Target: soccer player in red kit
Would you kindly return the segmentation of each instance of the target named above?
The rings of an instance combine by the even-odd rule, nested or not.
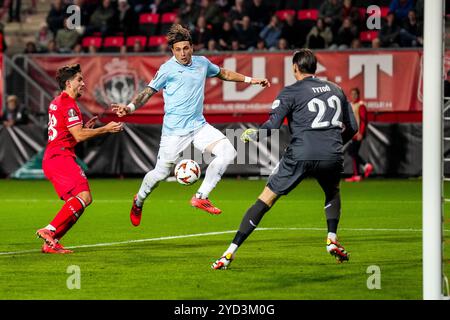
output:
[[[92,201],[91,193],[87,179],[83,171],[76,163],[74,148],[77,143],[108,133],[116,133],[122,131],[122,123],[116,122],[110,122],[105,126],[94,129],[92,119],[84,125],[81,112],[75,101],[83,94],[85,84],[79,63],[62,67],[57,72],[56,79],[61,90],[61,94],[54,99],[49,106],[48,141],[43,160],[43,170],[45,175],[52,183],[58,195],[65,203],[47,227],[37,230],[36,235],[45,241],[41,252],[48,253],[69,253],[73,252],[64,248],[59,242],[64,235],[77,221],[85,209]]]
[[[368,123],[368,119],[367,110],[363,102],[360,98],[360,92],[358,88],[353,88],[350,92],[352,108],[358,125],[358,131],[350,143],[348,148],[350,156],[352,157],[353,176],[344,180],[347,182],[359,182],[362,178],[360,172],[360,168],[363,167],[363,173],[365,179],[370,175],[373,170],[373,165],[364,160],[360,155],[359,152],[362,142],[366,135]]]

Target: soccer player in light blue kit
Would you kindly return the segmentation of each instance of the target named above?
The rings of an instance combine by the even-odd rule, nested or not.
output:
[[[228,165],[233,162],[236,155],[236,151],[228,139],[218,130],[207,123],[203,115],[204,88],[206,78],[217,77],[222,80],[248,83],[268,87],[271,83],[266,79],[252,78],[233,71],[224,69],[212,63],[205,56],[193,56],[193,45],[189,31],[180,25],[174,23],[167,35],[168,43],[173,53],[173,57],[160,66],[159,70],[145,89],[134,98],[130,104],[112,104],[113,109],[119,117],[126,116],[145,104],[155,93],[163,88],[164,106],[165,112],[159,151],[155,168],[146,174],[138,192],[134,197],[130,217],[132,224],[138,226],[141,220],[144,201],[154,189],[158,183],[168,177],[175,162],[183,150],[193,142],[194,147],[204,152],[212,153],[215,157],[208,167],[206,171],[204,180],[197,192],[191,199],[191,205],[213,214],[220,214],[221,210],[213,205],[208,198],[210,193],[220,180]]]

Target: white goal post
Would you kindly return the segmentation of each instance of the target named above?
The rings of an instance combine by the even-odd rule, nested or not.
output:
[[[423,201],[422,212],[423,234],[423,254],[423,300],[442,300],[442,195],[442,179],[443,175],[442,162],[442,145],[443,89],[443,50],[444,34],[443,30],[444,18],[444,6],[442,0],[425,0],[424,17],[424,51],[423,68],[424,72],[423,81],[423,159],[422,172],[423,178],[422,191]]]

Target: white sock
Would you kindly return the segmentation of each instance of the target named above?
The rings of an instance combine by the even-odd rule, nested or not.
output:
[[[224,252],[223,256],[224,256],[229,253],[232,253],[230,254],[234,255],[238,248],[238,245],[237,245],[233,243],[231,243],[228,249]]]
[[[50,224],[46,226],[45,229],[47,229],[53,232],[57,231],[56,230],[56,228]]]
[[[337,240],[337,236],[336,233],[329,232],[327,237],[333,241],[336,241]]]

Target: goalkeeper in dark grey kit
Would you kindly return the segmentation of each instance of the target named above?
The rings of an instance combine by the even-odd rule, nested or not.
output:
[[[226,269],[234,259],[237,250],[257,226],[265,214],[273,205],[280,196],[286,195],[298,185],[305,177],[314,177],[319,183],[325,194],[325,209],[328,231],[326,248],[329,253],[336,258],[337,262],[342,262],[348,260],[348,253],[338,241],[337,236],[337,229],[340,217],[341,205],[339,186],[343,164],[343,155],[342,148],[354,135],[358,130],[351,106],[341,88],[335,84],[315,77],[317,59],[312,51],[307,49],[301,49],[293,54],[293,72],[297,81],[293,84],[284,88],[273,103],[269,120],[262,125],[259,129],[266,129],[269,135],[271,129],[279,129],[287,117],[291,137],[291,141],[278,165],[270,176],[264,189],[253,206],[248,209],[232,242],[221,258],[212,265],[212,269]],[[245,142],[258,140],[258,129],[247,129],[240,138]]]

